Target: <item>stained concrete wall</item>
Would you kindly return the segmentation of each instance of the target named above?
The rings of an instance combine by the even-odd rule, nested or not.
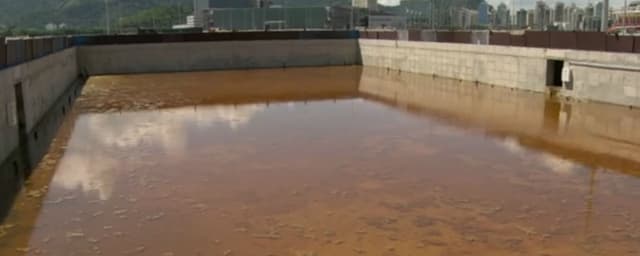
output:
[[[21,82],[22,84],[25,104],[26,126],[27,130],[31,130],[43,116],[62,93],[77,79],[78,75],[77,57],[75,48],[71,48],[29,62],[6,69],[0,71],[0,81],[2,81],[3,92],[7,92],[14,93],[14,85]]]
[[[640,106],[640,54],[601,52],[577,51],[569,50],[567,51],[560,51],[558,57],[571,67],[573,79],[573,89],[569,91],[566,87],[562,92],[563,95],[576,98],[611,103],[628,106]]]
[[[56,102],[60,96],[78,78],[78,71],[75,48],[71,48],[6,69],[0,70],[0,122],[0,164],[16,151],[19,145],[18,115],[16,110],[18,109],[14,86],[18,83],[22,83],[26,131],[32,131],[38,123]]]
[[[290,67],[342,65],[352,65],[360,63],[360,56],[357,39],[323,39],[321,40],[276,40],[254,41],[233,41],[153,44],[87,46],[79,47],[79,62],[84,71],[91,75],[167,72],[231,69]]]
[[[507,87],[541,92],[545,92],[546,74],[546,68],[545,49],[535,48],[503,47],[499,46],[425,42],[415,42],[384,40],[359,39],[363,65],[423,74],[434,74],[438,76],[490,84]]]
[[[562,60],[571,67],[573,80],[573,89],[567,87],[559,89],[559,94],[581,100],[589,100],[627,106],[640,106],[640,55],[636,54],[589,51],[568,50],[522,47],[423,42],[414,42],[366,39],[359,39],[363,65],[386,68],[422,74],[428,74],[513,88],[541,92],[547,92],[547,60]]]
[[[2,82],[0,84],[0,165],[18,146],[18,129],[15,94],[14,91],[13,84]],[[4,81],[2,76],[6,76],[5,72],[0,71],[0,81]]]

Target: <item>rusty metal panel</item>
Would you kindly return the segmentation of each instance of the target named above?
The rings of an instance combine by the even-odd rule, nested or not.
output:
[[[549,48],[562,49],[574,49],[577,47],[576,38],[576,34],[575,32],[571,32],[551,31],[553,32],[548,32],[549,34]]]
[[[35,53],[33,48],[34,42],[34,40],[24,40],[24,49],[23,47],[24,55],[23,53],[24,58],[22,62],[30,61],[31,60],[35,58]]]
[[[49,54],[54,52],[53,48],[54,38],[48,38],[44,39],[44,46],[45,54]]]
[[[42,39],[43,43],[43,51],[44,55],[51,54],[53,51],[53,42],[52,38],[44,38],[46,39]]]
[[[436,36],[437,42],[445,42],[450,43],[454,41],[454,37],[453,32],[442,31],[438,31],[437,33],[436,31]]]
[[[0,37],[0,69],[1,69],[7,66],[7,47],[4,38]]]
[[[7,56],[7,65],[11,66],[12,65],[16,65],[20,63],[24,62],[25,46],[25,41],[23,40],[10,40],[6,42],[7,48],[6,52]]]
[[[467,43],[467,44],[472,42],[472,33],[470,32],[453,32],[453,41],[451,42],[458,43]]]
[[[74,38],[72,37],[65,37],[64,42],[65,40],[65,48],[69,48],[73,46],[74,42]]]
[[[376,36],[375,32],[363,31],[361,31],[360,34],[360,38],[369,39],[375,39],[376,37]]]
[[[378,32],[378,39],[391,40],[397,40],[398,38],[398,34],[394,31],[385,31],[381,32]]]
[[[377,39],[377,34],[376,32],[368,31],[365,31],[361,32],[361,38],[372,39]]]
[[[55,52],[63,50],[65,48],[64,43],[64,38],[62,37],[57,37],[52,39],[52,51]]]
[[[267,40],[285,40],[298,39],[302,37],[302,33],[295,31],[286,31],[280,32],[268,31],[266,32],[257,32],[231,33],[225,33],[217,35],[219,33],[214,33],[213,41],[244,41]]]
[[[526,35],[510,35],[510,42],[512,46],[525,47],[526,45]]]
[[[43,56],[44,54],[44,50],[43,41],[40,39],[33,39],[28,41],[32,42],[31,43],[32,55],[33,58],[37,58]]]
[[[629,53],[633,52],[634,44],[634,37],[630,36],[611,36],[611,35],[606,37],[606,49],[607,51],[616,52],[629,52]]]
[[[550,36],[549,32],[535,31],[527,31],[526,33],[525,31],[526,41],[526,46],[529,47],[534,47],[547,48],[551,45],[549,45],[550,40]]]
[[[303,32],[299,32],[300,36],[299,38],[304,39],[355,39],[359,38],[359,34],[358,31],[301,31]]]
[[[175,42],[184,42],[184,39],[183,34],[164,34],[166,35],[162,35],[162,42],[168,43]]]
[[[375,32],[362,32],[362,34],[356,31],[267,31],[263,32],[228,32],[206,33],[163,34],[133,35],[108,35],[83,37],[81,36],[72,38],[75,45],[95,45],[128,44],[161,43],[170,42],[195,42],[218,41],[242,41],[265,40],[286,40],[309,39],[355,39],[360,37],[375,38],[379,35]],[[398,35],[394,32],[381,32],[383,39],[396,39]]]
[[[576,32],[577,41],[577,45],[576,49],[581,50],[604,51],[606,50],[606,37],[605,33],[597,32]]]
[[[508,46],[511,45],[511,37],[510,33],[502,32],[491,32],[489,36],[489,44],[492,45],[504,45]]]
[[[206,41],[208,37],[207,38],[207,34],[199,33],[190,33],[186,34],[183,34],[182,38],[183,40],[183,42],[191,42],[202,41]]]
[[[421,41],[421,31],[419,30],[409,30],[408,33],[408,40],[411,41]]]

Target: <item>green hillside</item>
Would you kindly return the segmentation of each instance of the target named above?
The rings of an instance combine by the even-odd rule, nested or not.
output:
[[[59,24],[64,23],[67,27],[78,28],[88,28],[103,27],[105,22],[105,0],[0,0],[0,27],[33,28],[43,29],[45,25],[50,23]],[[140,21],[146,17],[159,18],[158,23],[167,24],[183,22],[184,16],[180,17],[175,16],[182,12],[191,11],[193,0],[108,0],[112,19],[112,26],[119,26],[125,19],[128,23]],[[347,4],[351,0],[289,0],[285,2],[289,6],[321,6],[335,4]],[[281,3],[285,0],[276,0],[275,3]],[[152,17],[158,13],[162,17]]]
[[[21,28],[44,28],[45,24],[52,23],[58,24],[65,23],[68,27],[79,28],[91,28],[105,25],[105,0],[0,0],[0,25]],[[113,18],[113,24],[117,23],[120,17],[124,18],[152,8],[164,8],[171,7],[177,9],[181,6],[183,10],[188,10],[190,13],[192,0],[109,0],[110,13]]]
[[[25,34],[48,33],[44,31],[46,24],[64,24],[67,30],[78,31],[96,30],[105,29],[105,0],[0,0],[0,34]],[[108,0],[111,20],[111,27],[115,30],[122,28],[149,27],[166,28],[173,24],[184,23],[185,16],[192,12],[192,6],[193,0]],[[341,5],[349,5],[352,0],[273,0],[274,4],[285,5],[289,7]],[[434,0],[452,5],[464,5],[470,8],[475,8],[480,0]],[[390,8],[387,10],[393,10],[398,8]]]

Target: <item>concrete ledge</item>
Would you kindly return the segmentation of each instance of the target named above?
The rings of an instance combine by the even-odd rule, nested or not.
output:
[[[324,39],[322,40],[280,40],[258,41],[235,41],[151,44],[137,45],[120,45],[84,46],[79,48],[79,62],[83,71],[90,75],[122,74],[168,72],[179,72],[206,70],[272,68],[312,66],[351,65],[360,64],[358,42],[354,39]]]

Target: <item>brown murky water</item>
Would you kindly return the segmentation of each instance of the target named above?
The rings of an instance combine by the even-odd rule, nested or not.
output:
[[[46,156],[0,230],[0,255],[296,255],[640,255],[640,112],[616,106],[547,100],[545,96],[434,78],[359,67],[213,72],[100,77],[91,78]]]

